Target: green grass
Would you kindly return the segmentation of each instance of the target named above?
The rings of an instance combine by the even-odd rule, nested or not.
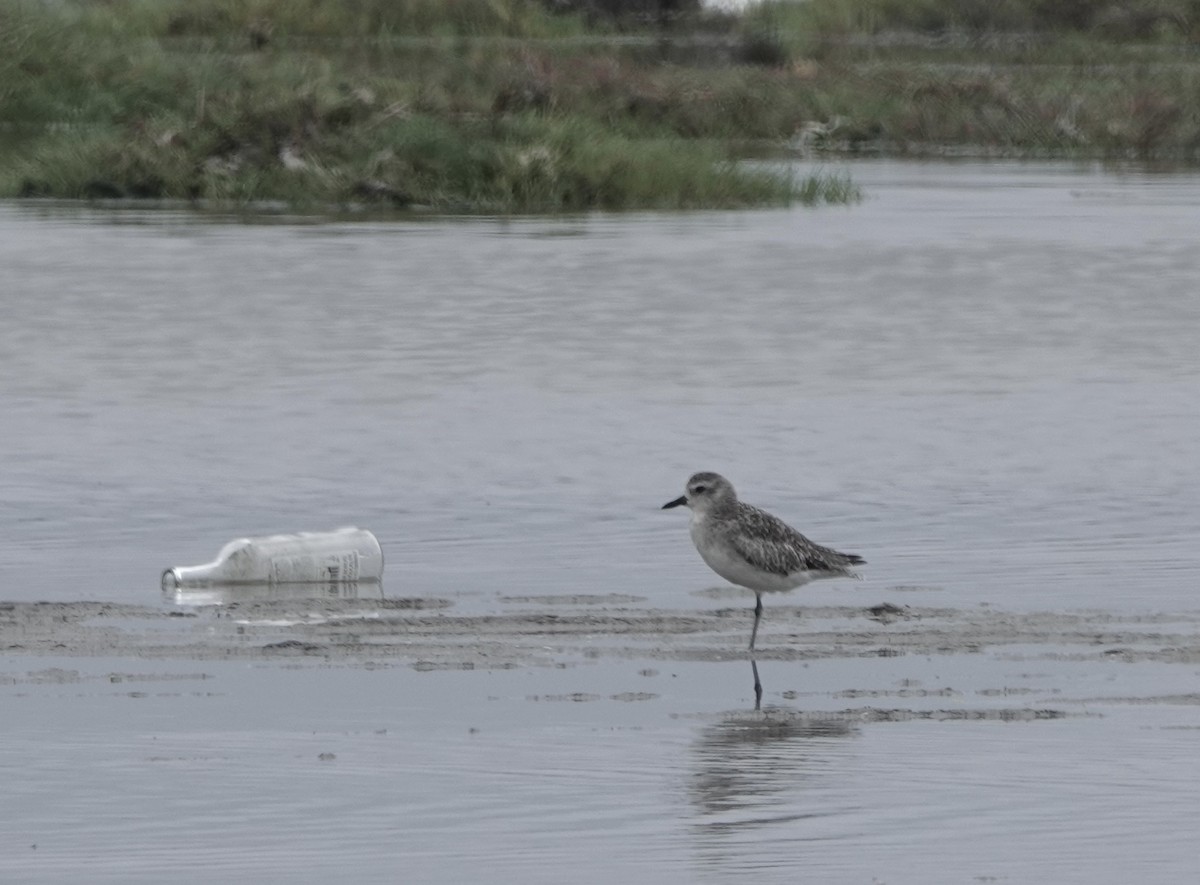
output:
[[[360,203],[460,211],[504,212],[644,208],[728,207],[829,200],[841,192],[738,164],[735,139],[779,136],[793,124],[792,113],[759,96],[754,76],[725,82],[714,92],[696,73],[611,57],[560,38],[586,35],[577,18],[550,15],[527,0],[455,0],[306,2],[210,0],[111,0],[105,3],[67,3],[56,15],[30,2],[8,9],[0,118],[24,138],[20,158],[0,171],[1,194],[74,198],[123,197],[194,200],[217,204],[275,202],[314,208]],[[266,44],[250,39],[262,29]]]

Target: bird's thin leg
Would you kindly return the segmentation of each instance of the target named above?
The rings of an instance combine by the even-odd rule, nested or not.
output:
[[[763,691],[755,659],[752,656],[751,661],[754,680],[754,688],[756,701],[754,710],[758,711],[761,707],[761,699]]]
[[[757,631],[762,614],[763,609],[761,595],[756,596],[757,602],[754,610],[755,616],[751,637],[750,640],[749,649],[753,651]]]

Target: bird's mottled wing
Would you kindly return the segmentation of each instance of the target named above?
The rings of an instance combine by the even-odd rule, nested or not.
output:
[[[848,574],[850,565],[862,563],[862,558],[851,554],[844,554],[814,543],[779,519],[760,509],[739,502],[737,517],[731,524],[737,527],[728,535],[728,540],[739,554],[757,568],[770,573],[785,576],[801,571],[827,572],[833,574]]]

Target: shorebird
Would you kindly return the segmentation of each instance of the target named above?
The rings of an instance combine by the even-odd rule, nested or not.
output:
[[[690,533],[698,552],[713,571],[732,583],[752,590],[756,595],[755,618],[748,648],[753,651],[762,610],[762,593],[789,591],[817,579],[859,576],[849,567],[866,563],[863,558],[855,554],[842,553],[815,543],[773,515],[739,500],[732,484],[720,474],[700,471],[688,480],[684,495],[663,505],[663,510],[685,505],[692,510]]]

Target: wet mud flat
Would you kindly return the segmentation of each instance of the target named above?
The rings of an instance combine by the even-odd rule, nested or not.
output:
[[[0,602],[0,691],[7,717],[0,759],[9,801],[0,817],[0,880],[36,883],[329,882],[349,873],[356,882],[558,882],[568,861],[574,882],[743,883],[748,867],[762,883],[795,882],[797,869],[829,883],[1126,882],[1149,863],[1170,881],[1195,881],[1192,815],[1200,792],[1194,761],[1200,734],[1200,613],[1025,612],[903,604],[905,599],[861,606],[772,605],[763,619],[755,662],[746,650],[752,613],[741,596],[712,591],[671,610],[629,594],[495,596],[480,607],[456,598],[265,599],[189,608],[93,602]],[[766,691],[758,708],[751,685],[755,667]]]
[[[641,596],[607,595],[500,596],[492,613],[458,614],[452,600],[437,598],[265,600],[190,608],[87,602],[56,603],[0,602],[0,655],[30,664],[23,678],[19,668],[0,675],[7,683],[78,678],[77,670],[39,670],[32,660],[39,656],[81,660],[80,670],[94,671],[102,659],[248,662],[371,670],[407,667],[417,672],[595,668],[642,661],[641,676],[656,676],[673,665],[750,661],[745,647],[751,618],[746,606],[716,605],[676,610],[649,608]],[[864,606],[773,606],[768,609],[755,659],[763,669],[768,700],[816,703],[825,714],[835,707],[864,721],[918,718],[1049,718],[1077,714],[1098,703],[1200,705],[1200,611],[1171,613],[1063,612],[1014,612],[983,605],[974,609],[910,606],[888,602]],[[616,681],[609,693],[583,690],[528,696],[532,700],[647,700],[659,693]],[[834,664],[840,677],[832,683],[802,675]],[[772,685],[771,672],[790,674]],[[1094,675],[1082,680],[1069,675],[1083,671]],[[1148,679],[1145,664],[1160,665]]]

